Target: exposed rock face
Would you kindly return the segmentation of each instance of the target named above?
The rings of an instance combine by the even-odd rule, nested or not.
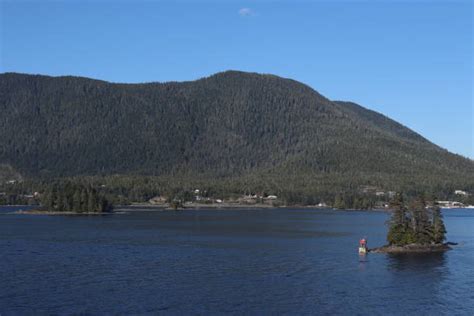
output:
[[[388,245],[376,248],[370,249],[369,252],[376,253],[422,253],[441,252],[446,251],[451,249],[450,245],[454,243],[445,243],[443,244],[430,244],[426,245],[418,244],[413,244],[402,246]]]

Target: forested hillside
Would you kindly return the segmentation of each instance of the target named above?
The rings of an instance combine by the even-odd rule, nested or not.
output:
[[[162,186],[189,183],[227,188],[231,191],[257,190],[303,192],[310,194],[332,191],[355,190],[362,185],[374,185],[389,189],[429,188],[436,191],[458,187],[474,190],[474,162],[438,147],[414,132],[382,115],[350,102],[333,102],[302,83],[270,75],[228,71],[195,81],[178,83],[117,84],[77,77],[54,77],[8,73],[0,75],[0,164],[10,164],[25,177],[38,179],[85,176],[106,178],[115,175],[122,175],[124,179],[148,176],[160,182]]]
[[[22,179],[21,175],[17,172],[9,165],[0,163],[0,183],[9,182],[14,182],[22,180]]]

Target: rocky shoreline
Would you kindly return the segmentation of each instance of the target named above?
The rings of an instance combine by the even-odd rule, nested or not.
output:
[[[21,210],[13,212],[15,214],[37,215],[47,215],[68,216],[78,216],[85,215],[89,216],[92,215],[99,216],[112,214],[112,212],[56,212],[40,210],[34,209],[36,210]]]
[[[369,252],[374,253],[390,253],[394,254],[409,253],[424,253],[443,252],[452,249],[449,245],[455,245],[455,243],[451,243],[447,243],[439,244],[429,244],[425,245],[421,244],[411,244],[403,246],[388,245],[376,248],[370,249],[369,248]]]

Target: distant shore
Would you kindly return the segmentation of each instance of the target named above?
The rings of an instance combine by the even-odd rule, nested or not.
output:
[[[338,210],[340,209],[335,209],[329,206],[324,207],[316,205],[282,205],[260,204],[247,204],[225,203],[202,204],[196,203],[190,203],[176,209],[177,210],[204,210],[208,209],[217,210],[224,210],[241,209],[245,210],[262,209],[303,209],[326,210]],[[125,210],[135,210],[133,209],[142,210],[156,211],[171,210],[176,210],[168,204],[147,204],[135,203],[137,204],[125,205],[120,205],[116,206],[116,209]],[[348,209],[340,211],[386,211],[389,209],[376,209],[364,210]]]
[[[207,208],[241,208],[245,207],[250,208],[276,208],[280,206],[275,206],[268,204],[247,204],[225,203],[213,203],[209,204],[193,203],[185,203],[182,208],[188,209]],[[160,204],[138,203],[134,203],[130,205],[117,206],[120,207],[134,207],[157,208],[162,208],[164,209],[172,207],[169,203]]]
[[[320,210],[343,211],[359,211],[382,212],[389,212],[392,210],[388,208],[357,209],[348,208],[346,209],[340,209],[329,206],[309,205],[301,205],[297,204],[293,205],[275,205],[262,203],[254,204],[248,204],[228,203],[223,202],[223,203],[202,204],[200,203],[187,203],[183,206],[178,208],[178,210],[190,210],[213,209],[219,210],[220,209],[224,210],[229,209],[246,209],[250,210],[255,209],[297,209]],[[129,208],[134,209],[150,209],[173,210],[169,203],[160,204],[138,203],[134,203],[130,205],[119,205],[115,208],[121,209],[125,209]]]
[[[31,210],[21,210],[15,211],[12,213],[17,214],[35,215],[64,216],[79,216],[84,215],[91,216],[100,216],[113,214],[113,212],[62,212],[46,211],[35,209]]]
[[[121,214],[129,212],[145,212],[182,211],[188,211],[211,210],[215,211],[238,210],[246,210],[250,211],[255,210],[272,210],[285,209],[304,210],[327,211],[358,211],[381,212],[387,212],[387,209],[380,209],[362,210],[350,209],[344,210],[327,207],[297,205],[289,206],[275,206],[267,204],[245,204],[223,203],[217,204],[188,204],[183,207],[173,208],[167,204],[154,205],[148,204],[143,204],[121,205],[116,206],[112,212],[70,212],[48,211],[35,208],[33,209],[25,210],[21,209],[10,212],[10,214],[27,215],[39,215],[62,216],[97,216],[117,214]]]
[[[177,209],[172,208],[169,204],[134,203],[130,205],[117,205],[114,210],[116,211],[99,213],[95,212],[58,212],[44,211],[39,209],[21,210],[22,209],[10,212],[16,214],[45,215],[62,215],[66,216],[81,215],[107,215],[133,211],[157,212],[166,211],[201,210],[254,210],[265,210],[288,209],[314,210],[339,211],[356,211],[379,212],[391,212],[392,210],[387,208],[363,209],[337,209],[327,206],[328,207],[323,207],[316,205],[282,205],[276,206],[268,204],[247,204],[225,203],[202,204],[196,203],[187,204]],[[33,207],[28,205],[8,205],[7,207]]]
[[[177,209],[180,210],[188,210],[211,209],[268,209],[287,208],[291,207],[306,208],[315,208],[315,206],[285,206],[266,204],[248,204],[226,203],[214,203],[210,204],[192,203],[187,203]],[[124,209],[128,208],[133,209],[154,209],[169,210],[173,210],[172,206],[167,203],[161,204],[136,203],[129,205],[120,205],[115,208]]]

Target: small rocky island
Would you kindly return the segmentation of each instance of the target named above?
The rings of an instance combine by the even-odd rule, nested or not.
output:
[[[393,213],[389,223],[389,231],[387,235],[388,245],[378,248],[370,249],[370,252],[379,253],[421,253],[442,252],[450,249],[450,243],[444,243],[446,231],[440,207],[434,203],[427,203],[425,197],[419,197],[412,201],[408,206],[404,200],[402,194],[397,194],[392,204]]]
[[[90,185],[79,184],[66,181],[52,184],[41,194],[40,198],[41,206],[37,209],[22,211],[18,211],[19,214],[46,215],[98,215],[111,214],[113,207],[104,194]]]

